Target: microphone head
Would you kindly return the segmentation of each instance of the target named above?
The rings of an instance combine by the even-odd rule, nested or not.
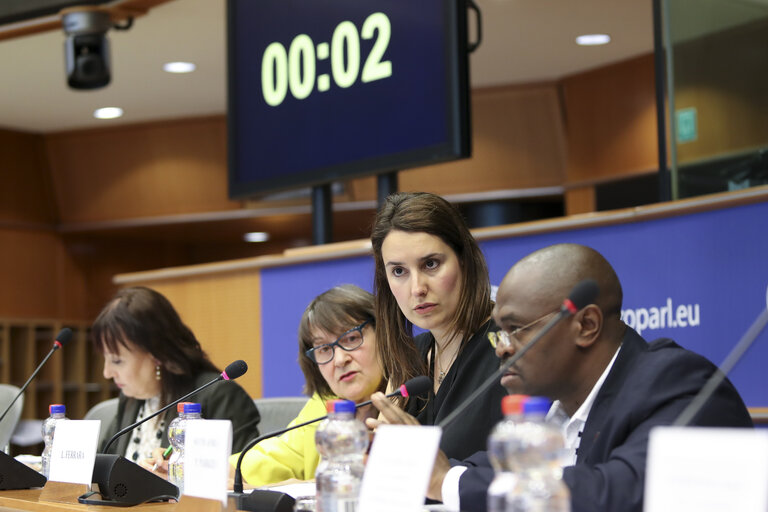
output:
[[[67,327],[60,330],[56,337],[54,341],[54,345],[56,348],[60,348],[71,340],[73,333],[71,329]]]
[[[238,378],[248,371],[248,367],[244,360],[238,360],[229,364],[222,373],[222,377],[226,380],[233,380]]]
[[[400,386],[400,393],[403,397],[407,397],[424,393],[429,390],[432,385],[431,379],[426,376],[422,375],[410,379]]]
[[[574,313],[586,306],[594,302],[599,292],[599,288],[595,280],[591,279],[585,279],[580,282],[574,287],[565,303],[566,308],[572,313]]]

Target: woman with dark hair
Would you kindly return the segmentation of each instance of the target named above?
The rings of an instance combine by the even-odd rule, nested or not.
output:
[[[377,359],[373,295],[353,285],[340,285],[320,294],[308,305],[302,316],[299,327],[299,363],[305,378],[304,392],[311,398],[290,425],[299,424],[326,414],[326,402],[337,397],[358,402],[369,400],[371,394],[385,388],[381,367]],[[291,479],[305,480],[314,478],[319,458],[315,443],[315,431],[318,424],[313,423],[259,443],[245,455],[241,468],[244,480],[251,485],[259,486]],[[376,416],[377,412],[371,405],[358,409],[357,415],[361,419]],[[234,466],[239,455],[233,455],[230,461]]]
[[[472,393],[489,376],[498,369],[499,362],[487,337],[488,333],[499,330],[490,318],[493,306],[487,267],[482,253],[459,211],[444,199],[430,193],[397,193],[389,196],[376,216],[371,237],[375,261],[374,281],[379,355],[390,386],[394,387],[417,375],[428,375],[433,381],[433,388],[425,395],[399,402],[424,425],[437,424]],[[461,459],[485,448],[488,434],[501,417],[500,404],[505,392],[498,382],[473,403],[460,418],[444,430],[440,447],[449,457]],[[414,338],[413,325],[425,331]]]
[[[113,380],[120,390],[117,415],[106,428],[104,439],[108,439],[121,429],[152,414],[166,405],[216,378],[221,372],[209,359],[191,330],[185,325],[169,301],[161,293],[145,287],[131,287],[120,290],[100,313],[92,327],[91,336],[94,347],[104,355],[104,377]],[[248,440],[258,434],[259,413],[252,399],[245,390],[234,381],[221,381],[192,396],[190,400],[201,404],[203,418],[230,419],[233,426],[233,451],[240,450]],[[110,453],[124,455],[130,460],[141,463],[156,455],[157,449],[169,446],[167,426],[178,415],[174,407],[164,413],[135,428],[132,432],[121,437],[110,447]]]

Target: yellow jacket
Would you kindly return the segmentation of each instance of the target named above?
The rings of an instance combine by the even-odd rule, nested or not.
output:
[[[243,459],[241,468],[244,481],[253,486],[261,486],[281,482],[289,479],[308,480],[314,479],[319,457],[315,443],[315,433],[319,421],[303,427],[289,431],[279,436],[264,440],[249,450]],[[289,426],[302,423],[326,414],[325,401],[316,394],[311,397],[295,419],[290,422]],[[234,466],[237,462],[240,453],[230,456],[230,463]]]

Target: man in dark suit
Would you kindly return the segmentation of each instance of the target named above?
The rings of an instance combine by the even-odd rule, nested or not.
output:
[[[594,302],[558,324],[502,376],[501,383],[511,393],[545,396],[555,401],[550,416],[560,416],[572,464],[564,468],[563,478],[571,491],[572,512],[641,512],[649,432],[653,426],[671,424],[693,398],[716,369],[708,360],[682,348],[667,338],[649,343],[620,320],[622,297],[621,285],[611,265],[594,249],[574,244],[559,244],[536,251],[513,266],[500,285],[493,317],[502,330],[496,348],[497,356],[505,360],[526,344],[543,322],[555,314],[564,298],[577,283],[589,277],[597,281],[600,291]],[[485,452],[480,452],[463,461],[450,461],[440,452],[434,468],[427,496],[464,511],[485,511],[487,490],[494,474]],[[733,386],[726,379],[692,421],[693,426],[753,426],[747,409]],[[415,424],[410,418],[379,394],[372,398],[387,422]]]

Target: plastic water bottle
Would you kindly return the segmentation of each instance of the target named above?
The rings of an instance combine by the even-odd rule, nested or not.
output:
[[[42,434],[45,445],[42,454],[42,473],[47,479],[50,474],[50,464],[52,448],[56,425],[59,421],[68,420],[65,415],[66,411],[65,405],[61,404],[52,404],[48,407],[50,416],[42,423]]]
[[[169,425],[169,438],[174,450],[169,463],[169,481],[178,487],[180,496],[184,491],[184,449],[186,425],[188,421],[202,418],[201,413],[201,405],[198,403],[192,403],[186,402],[181,404],[183,409],[180,412],[179,420],[175,425],[172,434]]]
[[[544,421],[551,404],[547,398],[531,397],[523,404],[524,421],[519,425],[520,436],[519,462],[521,466],[515,488],[510,496],[507,504],[508,510],[516,512],[570,512],[570,493],[562,478],[562,464],[565,451],[564,436],[557,425]]]
[[[315,478],[317,482],[317,476],[324,470],[328,463],[327,459],[328,455],[327,448],[328,442],[326,434],[326,430],[334,412],[334,405],[338,400],[333,399],[326,402],[326,409],[327,417],[320,422],[317,427],[315,433],[315,443],[320,459],[315,471]]]
[[[327,456],[327,464],[316,476],[317,512],[353,512],[357,511],[360,488],[364,469],[363,461],[368,445],[368,434],[365,425],[355,418],[355,403],[347,400],[340,400],[334,404],[334,410],[324,431]]]
[[[185,417],[184,410],[185,405],[192,402],[180,402],[177,406],[177,417],[172,420],[171,421],[168,428],[168,437],[169,443],[173,450],[168,460],[168,480],[178,486],[176,482],[177,475],[176,470],[178,466],[177,462],[180,452],[180,440],[178,437],[178,426],[181,420]]]
[[[487,512],[507,512],[507,497],[515,488],[517,478],[516,474],[520,471],[520,464],[517,456],[520,449],[520,440],[516,437],[520,435],[519,426],[523,420],[523,406],[528,397],[524,395],[507,395],[502,400],[501,406],[504,417],[493,429],[488,440],[488,455],[495,472],[495,476],[488,489],[487,502]]]

